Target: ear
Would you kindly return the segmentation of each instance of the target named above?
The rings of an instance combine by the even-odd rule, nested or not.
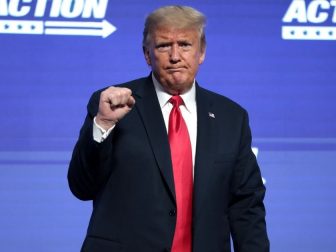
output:
[[[203,45],[200,52],[199,63],[200,64],[202,64],[204,62],[206,53],[206,47],[204,46]]]
[[[144,46],[143,47],[143,51],[146,62],[150,67],[151,65],[150,54],[148,49]]]

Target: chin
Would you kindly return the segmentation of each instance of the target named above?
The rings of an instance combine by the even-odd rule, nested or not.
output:
[[[173,94],[181,94],[190,89],[192,85],[190,84],[186,85],[184,81],[180,82],[176,82],[171,85],[170,86],[171,90],[175,93]]]

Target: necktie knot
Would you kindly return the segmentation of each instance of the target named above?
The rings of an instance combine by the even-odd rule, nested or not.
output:
[[[171,97],[169,101],[173,106],[174,107],[178,107],[183,104],[184,104],[183,100],[179,95],[175,95]]]

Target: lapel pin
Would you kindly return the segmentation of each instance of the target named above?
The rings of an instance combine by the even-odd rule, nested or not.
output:
[[[211,112],[208,112],[209,117],[215,118],[215,114]]]

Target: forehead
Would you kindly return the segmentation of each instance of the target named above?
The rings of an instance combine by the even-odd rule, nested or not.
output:
[[[158,27],[152,33],[154,42],[155,41],[162,40],[168,40],[172,41],[177,40],[197,40],[199,39],[199,35],[197,30],[191,28],[179,29],[167,27]]]

